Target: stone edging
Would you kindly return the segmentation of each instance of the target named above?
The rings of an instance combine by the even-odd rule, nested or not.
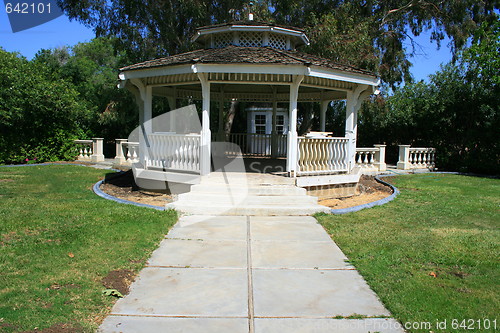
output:
[[[104,180],[102,180],[94,184],[93,189],[94,193],[101,197],[105,199],[114,201],[123,204],[127,204],[142,207],[150,208],[162,211],[166,211],[164,207],[155,206],[147,204],[140,203],[123,199],[118,198],[108,194],[104,192],[99,187],[103,184]]]
[[[381,205],[385,204],[395,199],[396,196],[400,194],[400,192],[395,186],[380,179],[381,177],[396,176],[389,173],[389,175],[379,175],[375,177],[376,181],[390,187],[394,191],[391,195],[385,198],[379,200],[364,204],[352,207],[339,209],[331,209],[331,214],[338,215],[350,213],[359,211],[363,209],[370,208]]]

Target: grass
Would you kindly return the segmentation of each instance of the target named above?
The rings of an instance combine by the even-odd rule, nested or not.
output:
[[[121,269],[140,270],[163,236],[178,218],[173,210],[163,212],[150,209],[120,204],[100,198],[91,191],[92,185],[109,172],[86,167],[67,165],[52,165],[8,168],[0,168],[0,332],[13,332],[47,328],[55,325],[67,324],[87,332],[93,332],[109,311],[114,302],[113,298],[102,294],[103,287],[101,281],[110,271]]]
[[[386,178],[402,191],[395,200],[383,206],[344,215],[317,215],[318,219],[364,277],[386,306],[401,323],[410,327],[409,332],[430,332],[417,327],[425,327],[424,323],[430,323],[433,332],[494,332],[493,328],[484,329],[485,319],[496,322],[496,329],[500,331],[500,319],[498,315],[500,307],[500,257],[500,180],[444,174],[424,174]],[[436,321],[447,321],[445,330],[436,329]],[[462,324],[463,319],[470,329],[451,324]]]

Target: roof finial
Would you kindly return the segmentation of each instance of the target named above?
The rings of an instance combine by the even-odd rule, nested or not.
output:
[[[250,1],[249,4],[249,12],[248,17],[249,21],[253,21],[254,17],[253,12],[252,14],[252,9],[254,4],[253,1]]]

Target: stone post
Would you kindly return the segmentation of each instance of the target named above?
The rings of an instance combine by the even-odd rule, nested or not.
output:
[[[127,139],[117,139],[115,140],[116,146],[116,155],[114,159],[115,164],[116,164],[120,165],[125,164],[126,158],[124,155],[123,148],[123,143],[127,142]]]
[[[399,160],[397,164],[397,169],[407,170],[411,168],[411,165],[409,159],[409,151],[411,146],[409,145],[399,145]]]
[[[103,138],[92,138],[92,148],[93,152],[91,156],[91,162],[100,162],[104,161],[103,148]]]
[[[374,163],[378,170],[379,171],[386,171],[387,167],[386,166],[385,159],[385,155],[386,145],[380,144],[375,144],[374,147],[378,148],[377,152],[375,154],[375,163]]]

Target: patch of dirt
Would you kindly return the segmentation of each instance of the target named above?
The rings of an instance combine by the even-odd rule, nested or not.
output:
[[[60,285],[60,284],[55,283],[50,286],[51,287],[46,288],[46,290],[52,290],[69,289],[77,289],[82,287],[80,285],[71,283],[71,284]]]
[[[362,176],[356,190],[356,195],[343,198],[333,198],[325,196],[319,198],[318,203],[325,206],[335,209],[339,209],[348,208],[380,200],[391,195],[393,190],[388,186],[377,182],[373,176]]]
[[[109,289],[114,289],[118,290],[121,294],[125,295],[129,293],[129,288],[130,284],[134,281],[135,277],[135,273],[130,270],[123,269],[119,270],[114,270],[108,273],[108,275],[102,279],[103,286]]]
[[[58,323],[48,328],[42,329],[40,330],[36,328],[33,330],[21,332],[24,333],[82,333],[84,332],[82,328],[68,323]]]
[[[119,175],[114,175],[106,179],[103,183],[100,188],[103,192],[118,198],[131,201],[155,206],[164,207],[166,203],[174,201],[174,197],[169,193],[164,193],[141,190],[135,183],[132,171],[130,170]]]
[[[0,179],[0,183],[3,182],[14,182],[14,180],[12,179]]]
[[[0,332],[4,332],[5,331],[9,332],[12,331],[14,332],[19,328],[16,326],[8,323],[0,322]],[[0,318],[1,319],[3,320],[3,318]]]

